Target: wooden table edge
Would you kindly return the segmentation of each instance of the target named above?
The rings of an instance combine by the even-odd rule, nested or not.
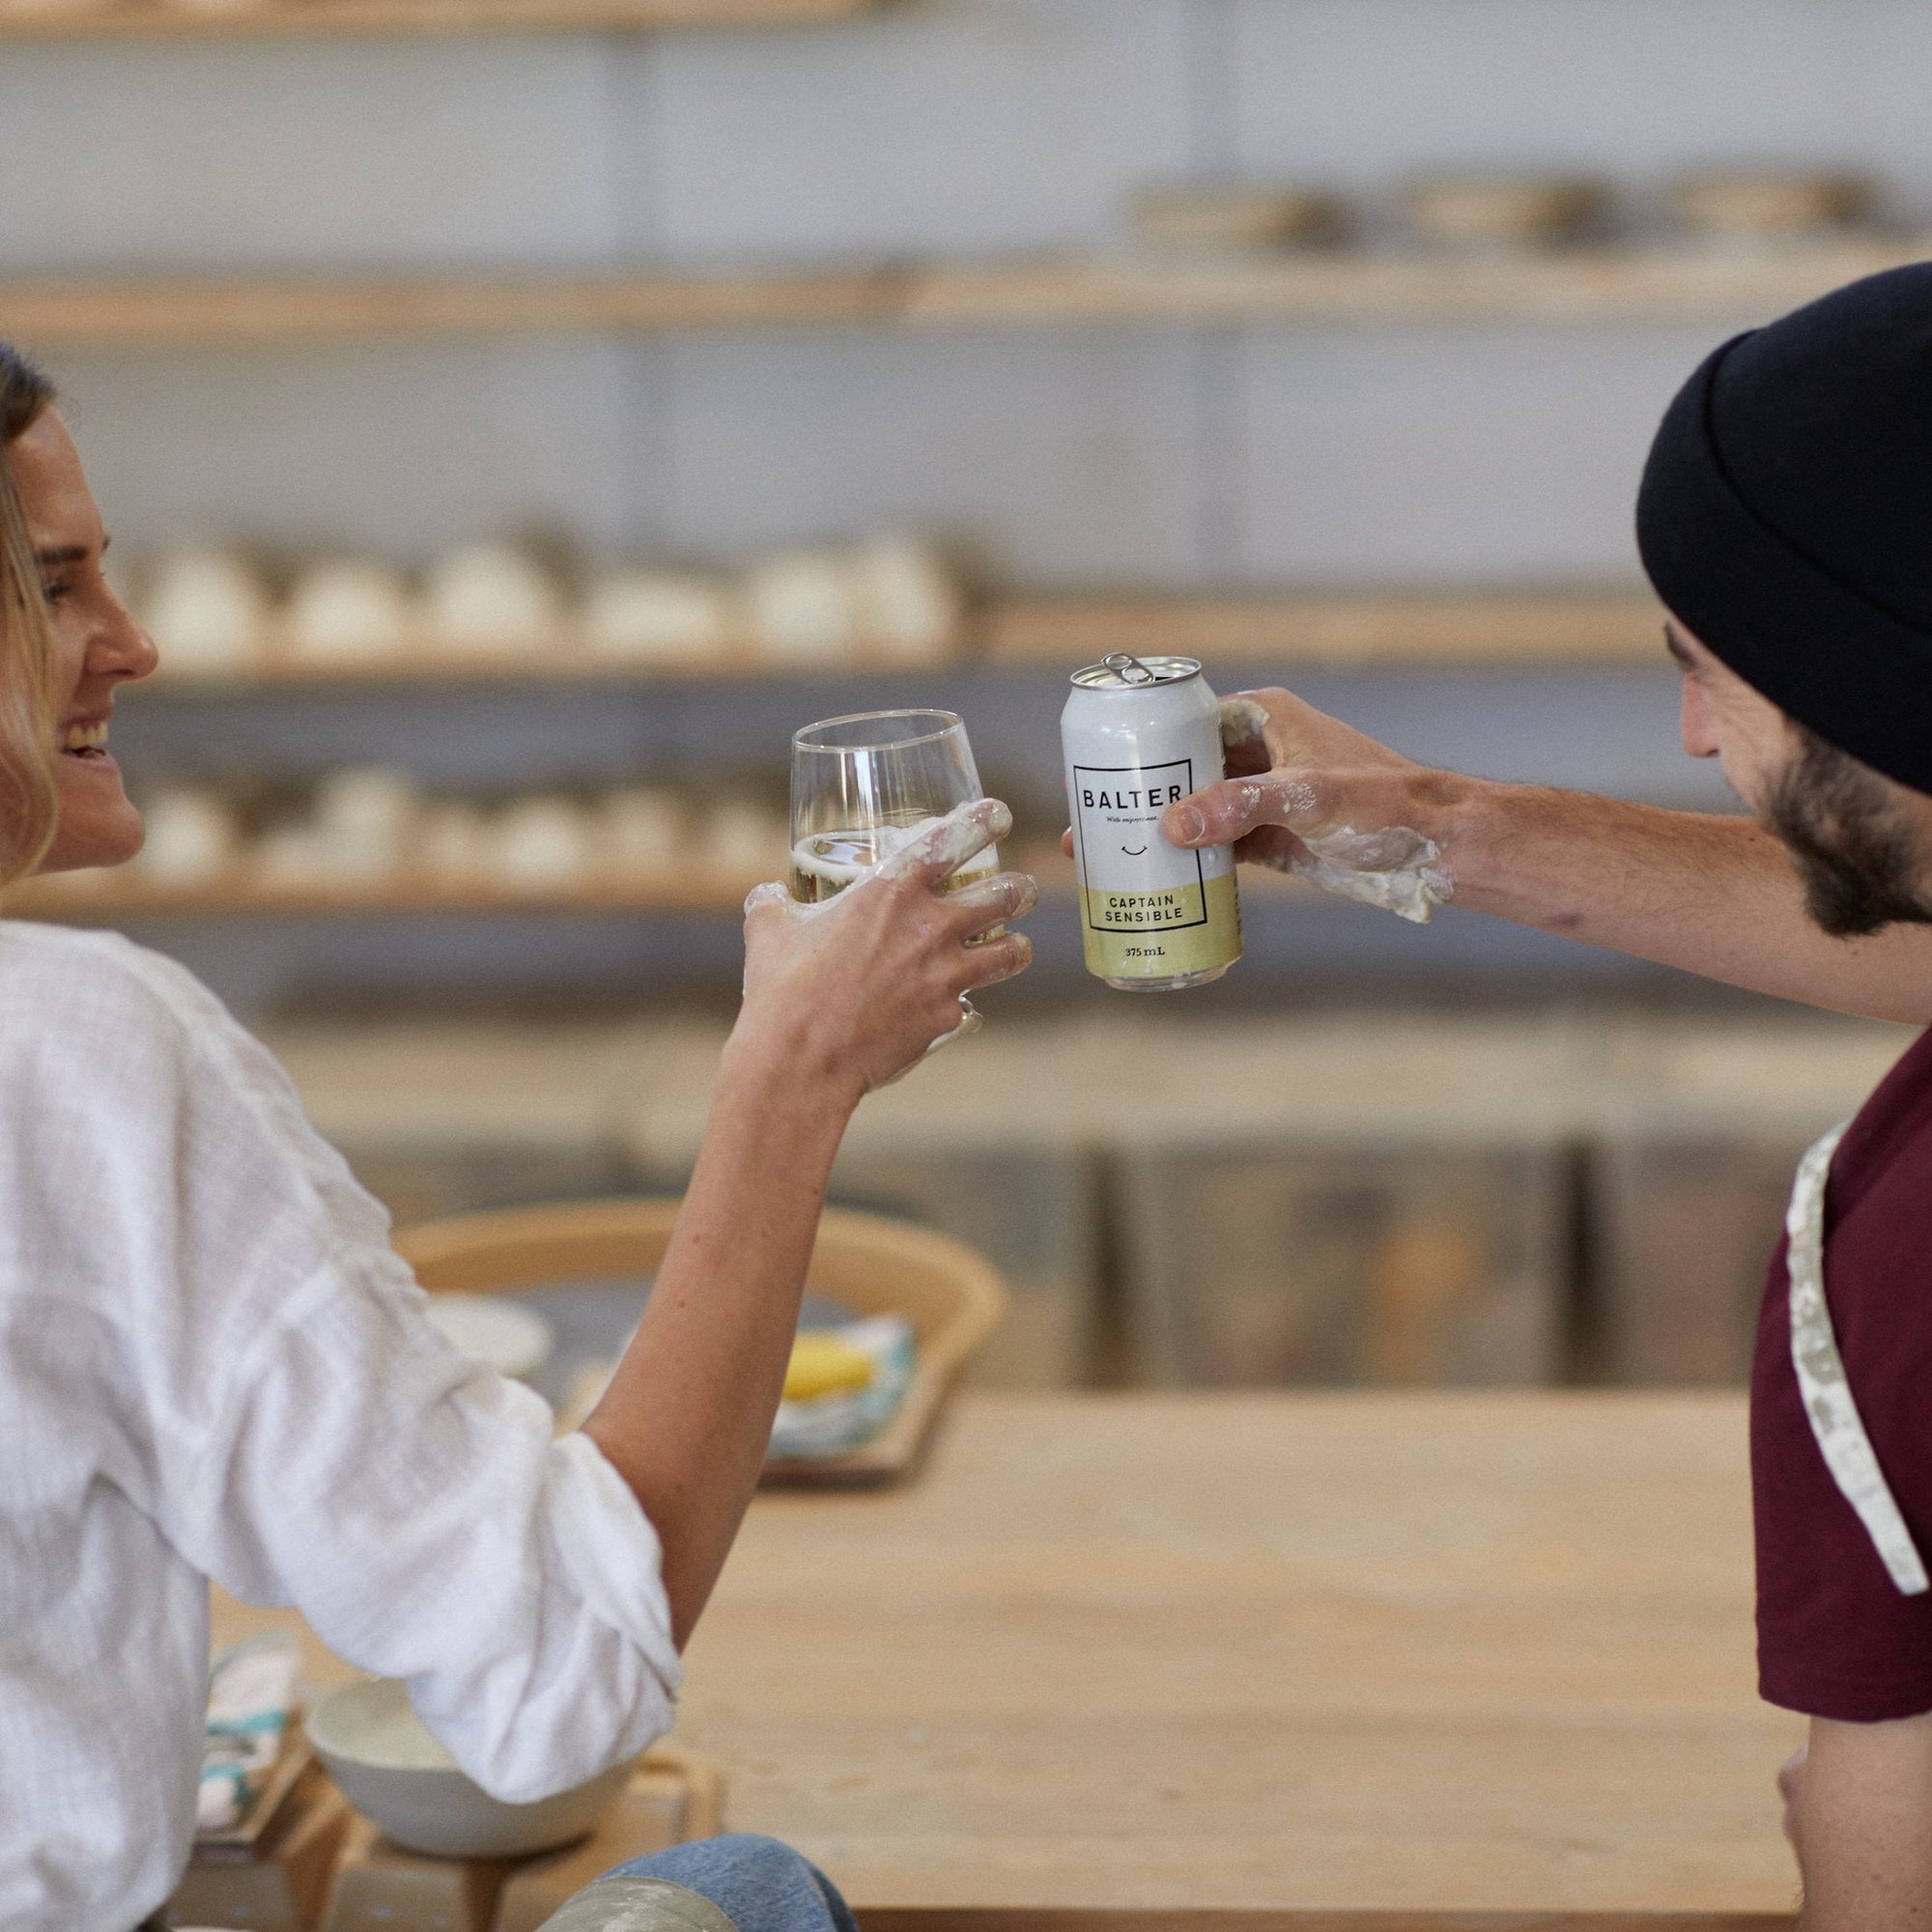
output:
[[[1716,1913],[1636,1913],[1561,1912],[1500,1913],[1426,1910],[1381,1911],[1219,1908],[1187,1910],[1158,1908],[1133,1909],[952,1907],[867,1907],[856,1912],[863,1932],[1788,1932],[1796,1920],[1788,1915]]]

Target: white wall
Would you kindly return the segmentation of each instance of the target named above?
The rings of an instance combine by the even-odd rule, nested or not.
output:
[[[1332,181],[1367,200],[1381,232],[1404,176],[1435,163],[1603,169],[1646,212],[1675,168],[1753,157],[1868,166],[1889,177],[1901,216],[1932,219],[1932,11],[1917,0],[903,0],[868,21],[790,33],[0,48],[0,273],[461,269],[850,261],[1121,248],[1135,185],[1194,172]],[[355,544],[412,559],[474,529],[547,527],[602,555],[672,553],[730,562],[760,546],[897,523],[957,540],[995,582],[1037,587],[1536,582],[1634,577],[1629,507],[1650,429],[1676,385],[1725,328],[1629,325],[1372,328],[826,330],[637,339],[552,337],[55,357],[99,497],[127,548],[226,532],[298,551]],[[154,770],[389,755],[447,781],[567,778],[579,765],[764,759],[821,691],[783,688],[716,703],[696,693],[603,709],[401,698],[367,707],[237,707],[193,718],[132,706],[119,742]],[[1313,680],[1312,693],[1416,751],[1487,771],[1711,801],[1716,787],[1676,754],[1668,674]],[[729,979],[728,928],[506,923],[482,928],[232,925],[161,935],[245,1003],[320,977],[588,978],[684,968]],[[1418,936],[1343,913],[1259,915],[1247,977],[1335,970],[1591,971],[1603,956],[1464,920]],[[986,769],[1050,786],[1055,690],[963,682]]]
[[[1334,180],[1382,207],[1406,172],[1439,161],[1585,165],[1628,183],[1640,209],[1675,167],[1749,156],[1859,163],[1886,173],[1905,213],[1932,211],[1932,12],[1901,0],[913,0],[852,26],[755,34],[7,48],[0,75],[0,270],[87,271],[821,261],[1121,246],[1133,185],[1191,170]],[[1717,328],[1176,331],[781,334],[639,343],[566,340],[60,358],[114,521],[138,543],[218,527],[297,545],[357,540],[418,555],[462,527],[532,522],[578,529],[594,549],[716,554],[892,519],[931,525],[966,542],[1000,579],[1034,585],[1628,576],[1630,494],[1651,421]]]

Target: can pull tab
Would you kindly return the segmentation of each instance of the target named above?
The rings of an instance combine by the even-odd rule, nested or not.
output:
[[[1123,684],[1138,686],[1158,682],[1158,675],[1134,655],[1124,652],[1115,652],[1106,655],[1102,660],[1104,667],[1116,673]]]

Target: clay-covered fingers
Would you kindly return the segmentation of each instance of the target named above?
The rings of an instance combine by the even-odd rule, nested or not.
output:
[[[1219,701],[1219,724],[1226,772],[1230,777],[1248,776],[1268,770],[1278,759],[1267,742],[1268,714],[1264,698],[1277,694],[1242,693],[1222,697]]]
[[[879,867],[877,876],[892,883],[916,880],[929,888],[937,888],[971,859],[1011,834],[1011,812],[1001,800],[981,799],[960,806],[916,834]]]
[[[1281,827],[1262,826],[1236,841],[1235,852],[1238,863],[1289,873],[1295,871],[1298,863],[1307,856],[1306,848],[1294,834]]]
[[[1319,830],[1324,818],[1317,783],[1308,774],[1291,769],[1221,781],[1190,795],[1168,809],[1162,820],[1162,831],[1171,843],[1186,847],[1232,845],[1264,828],[1277,828],[1293,833]]]
[[[1219,700],[1220,730],[1229,776],[1249,776],[1316,756],[1322,726],[1335,723],[1284,688],[1271,687],[1233,694]]]
[[[1329,891],[1425,923],[1452,896],[1456,883],[1450,861],[1429,829],[1462,781],[1414,766],[1377,764],[1314,772],[1291,768],[1219,782],[1178,802],[1164,814],[1163,829],[1173,843],[1183,846],[1233,846],[1238,860],[1293,872]]]
[[[1220,702],[1220,727],[1229,777],[1254,776],[1287,767],[1373,766],[1408,767],[1412,761],[1341,721],[1319,710],[1283,687],[1272,687],[1230,695]]]
[[[957,874],[998,863],[990,848],[1011,829],[1006,806],[982,799],[921,827],[882,865],[832,898],[813,905],[798,904],[777,881],[754,890],[747,899],[745,1002],[740,1024],[808,1036],[824,1064],[849,1082],[854,1095],[895,1080],[939,1038],[957,1037],[962,1029],[962,995],[1023,971],[1031,953],[1027,941],[1003,927],[1032,906],[1035,883],[1023,873],[1006,872],[961,881]]]
[[[962,940],[974,938],[1009,921],[1024,917],[1037,903],[1038,890],[1036,879],[1022,872],[1004,872],[945,895],[941,901],[942,912]]]
[[[957,989],[962,993],[1015,978],[1026,969],[1033,958],[1033,944],[1026,934],[1017,931],[1003,933],[963,949]]]
[[[767,923],[785,917],[788,910],[798,906],[784,881],[765,881],[753,887],[747,896],[744,905],[744,915],[747,924]]]
[[[1228,777],[1174,804],[1164,815],[1163,832],[1172,843],[1185,847],[1237,845],[1240,860],[1290,870],[1300,853],[1294,836],[1324,830],[1329,792],[1341,797],[1361,774],[1414,773],[1418,768],[1399,753],[1320,711],[1282,687],[1234,694],[1220,701],[1220,723]]]

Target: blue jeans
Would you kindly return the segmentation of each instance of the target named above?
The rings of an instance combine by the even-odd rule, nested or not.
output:
[[[714,1903],[739,1932],[859,1932],[851,1912],[832,1882],[799,1854],[771,1837],[735,1833],[686,1844],[619,1865],[607,1878],[635,1875],[668,1880]]]

